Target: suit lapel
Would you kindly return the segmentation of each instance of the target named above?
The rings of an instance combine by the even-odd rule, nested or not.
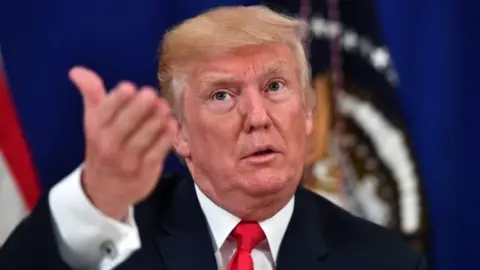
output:
[[[186,269],[217,269],[213,245],[207,223],[198,201],[194,188],[193,180],[189,177],[186,179],[179,179],[180,183],[171,194],[166,194],[171,198],[163,198],[162,204],[167,203],[168,207],[162,207],[158,220],[158,225],[159,229],[156,238],[156,243],[159,251],[168,269],[175,270]]]
[[[304,270],[313,269],[321,269],[325,270],[332,269],[324,263],[328,253],[327,245],[324,238],[323,231],[324,222],[320,213],[319,205],[315,197],[310,193],[302,188],[299,188],[295,196],[295,204],[294,211],[281,245],[278,256],[277,263],[277,270],[281,270],[300,269]]]
[[[168,193],[164,191],[156,207],[159,207],[155,240],[157,248],[167,268],[171,270],[207,269],[218,270],[215,258],[213,245],[208,225],[197,198],[194,187],[193,181],[189,175],[184,179],[177,179],[178,185]],[[323,269],[324,270],[335,269],[333,264],[327,260],[329,251],[325,241],[324,229],[325,224],[317,197],[300,187],[296,193],[294,211],[280,248],[277,261],[277,270],[288,270],[292,269],[313,270]]]

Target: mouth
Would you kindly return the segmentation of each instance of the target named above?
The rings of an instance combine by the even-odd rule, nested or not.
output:
[[[260,150],[255,152],[252,154],[250,155],[253,156],[259,156],[271,154],[275,153],[275,151],[271,149],[263,149],[265,150]]]
[[[278,151],[271,147],[262,147],[261,149],[255,150],[243,158],[249,162],[258,164],[260,163],[264,163],[269,162],[273,160],[280,154]]]

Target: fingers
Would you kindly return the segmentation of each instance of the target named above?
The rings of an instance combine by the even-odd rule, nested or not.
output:
[[[132,99],[136,92],[135,84],[128,82],[122,82],[114,89],[111,92],[105,100],[101,104],[99,109],[101,112],[98,119],[101,126],[107,126],[113,121],[115,117],[124,106]]]
[[[144,155],[143,157],[143,161],[147,166],[157,164],[163,162],[169,151],[172,149],[175,136],[178,131],[178,124],[176,120],[172,117],[168,115],[165,129],[163,131],[163,136],[158,136],[154,142]]]
[[[128,140],[126,144],[126,150],[133,155],[139,156],[145,153],[155,142],[159,137],[164,136],[164,133],[168,133],[168,125],[169,117],[164,107],[160,104],[155,108],[153,113],[140,125],[134,133]]]
[[[107,94],[102,79],[94,72],[84,67],[75,67],[69,73],[70,78],[78,88],[83,97],[86,109],[92,109],[86,118],[87,134],[93,147],[98,150],[108,159],[114,159],[120,155],[126,157],[128,165],[136,167],[141,160],[154,160],[159,163],[172,147],[173,139],[175,134],[176,122],[170,115],[170,108],[165,100],[159,99],[155,90],[150,87],[144,87],[137,91],[135,84],[128,82],[122,82]]]
[[[158,100],[153,112],[140,124],[136,128],[125,144],[122,152],[128,153],[128,157],[125,158],[122,167],[135,171],[135,168],[142,168],[141,164],[149,166],[156,166],[164,161],[163,160],[172,146],[175,133],[174,127],[171,123],[173,119],[169,114],[169,110],[167,106]],[[153,154],[149,152],[154,151]]]
[[[130,100],[118,113],[112,123],[112,132],[121,138],[121,143],[125,142],[125,140],[129,138],[132,133],[137,131],[144,121],[154,113],[156,108],[156,103],[158,102],[158,98],[155,92],[152,88],[148,87],[144,87],[130,99]]]
[[[69,73],[69,77],[79,90],[82,95],[86,109],[92,108],[97,106],[103,99],[106,95],[106,92],[104,84],[101,78],[94,72],[86,68],[82,67],[73,67]]]

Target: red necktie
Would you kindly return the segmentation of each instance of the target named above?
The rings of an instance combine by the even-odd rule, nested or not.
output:
[[[236,251],[232,257],[229,264],[228,270],[254,270],[253,261],[250,253],[259,243],[265,239],[265,235],[262,229],[257,222],[240,222],[231,233],[232,237],[236,239],[237,243],[237,247]]]

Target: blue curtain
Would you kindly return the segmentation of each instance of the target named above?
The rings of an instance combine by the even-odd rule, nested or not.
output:
[[[478,79],[478,66],[480,59],[480,40],[478,34],[480,22],[478,1],[460,0],[377,0],[382,27],[400,77],[400,87],[398,95],[405,112],[406,121],[409,126],[425,185],[430,212],[433,263],[436,270],[472,269],[480,269],[479,254],[480,233],[479,196],[480,185],[479,176],[480,160],[477,156],[480,152],[480,124],[478,119],[480,115]]]

